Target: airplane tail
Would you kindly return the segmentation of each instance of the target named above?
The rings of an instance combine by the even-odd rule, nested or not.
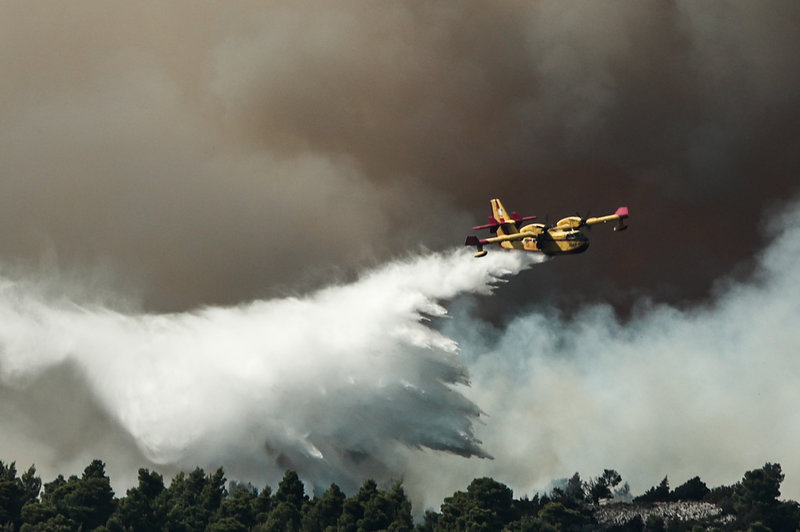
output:
[[[490,201],[492,209],[492,213],[495,220],[502,226],[503,224],[514,223],[515,221],[505,209],[500,200],[501,199],[492,199]]]
[[[489,218],[489,224],[474,227],[473,229],[483,229],[488,228],[491,232],[501,236],[518,232],[522,222],[536,219],[535,215],[522,217],[516,212],[508,212],[503,205],[500,199],[495,198],[490,200],[492,210],[492,214]]]
[[[477,251],[474,256],[478,257],[485,256],[487,252],[483,248],[483,244],[496,243],[508,240],[516,240],[515,235],[519,233],[520,227],[523,222],[536,219],[536,216],[528,216],[522,217],[516,212],[509,213],[502,204],[500,200],[495,198],[490,200],[493,214],[488,217],[489,224],[474,226],[474,230],[487,229],[496,236],[486,239],[480,239],[476,236],[472,235],[468,236],[465,243],[466,246],[475,246]],[[511,238],[503,238],[509,236],[510,234]]]
[[[492,208],[492,216],[497,222],[497,236],[499,236],[516,233],[519,228],[517,226],[517,222],[505,208],[498,198],[491,200]],[[515,217],[519,218],[519,214]]]

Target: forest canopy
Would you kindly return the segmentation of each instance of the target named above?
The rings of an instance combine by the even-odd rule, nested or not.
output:
[[[93,460],[80,475],[62,476],[43,484],[33,465],[20,474],[15,463],[0,462],[0,530],[7,531],[222,531],[346,532],[389,531],[445,532],[456,531],[558,531],[603,530],[627,531],[662,530],[796,530],[800,521],[800,505],[794,501],[780,501],[780,485],[785,477],[779,464],[767,463],[761,468],[747,471],[739,483],[709,489],[698,476],[670,490],[668,477],[635,498],[619,473],[611,468],[585,482],[577,472],[549,493],[515,499],[512,490],[503,483],[488,477],[475,479],[463,490],[445,498],[438,512],[429,510],[415,524],[411,504],[400,481],[383,487],[368,478],[356,493],[347,495],[334,483],[319,495],[309,496],[303,483],[295,471],[288,470],[274,491],[269,484],[261,489],[226,479],[222,467],[209,474],[200,468],[175,476],[167,486],[161,474],[143,468],[138,471],[138,484],[119,497],[114,493],[103,461]],[[693,506],[706,512],[675,514],[675,508]]]

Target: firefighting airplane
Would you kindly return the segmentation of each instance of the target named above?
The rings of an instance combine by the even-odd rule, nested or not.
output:
[[[483,249],[483,245],[497,243],[502,248],[544,253],[549,256],[584,252],[589,247],[589,240],[580,229],[602,223],[617,222],[613,229],[618,232],[627,229],[623,221],[629,216],[627,206],[619,207],[614,214],[598,217],[583,218],[579,216],[572,216],[560,219],[555,225],[548,226],[539,222],[521,226],[522,222],[536,219],[536,215],[521,217],[515,212],[508,213],[499,199],[491,199],[492,214],[489,218],[489,224],[476,226],[472,229],[489,229],[495,236],[484,239],[471,235],[466,238],[465,246],[476,246],[475,257],[484,257],[488,252]]]

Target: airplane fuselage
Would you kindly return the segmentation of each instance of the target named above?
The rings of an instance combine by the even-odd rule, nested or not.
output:
[[[547,230],[543,224],[531,224],[521,228],[520,233],[530,232],[532,236],[517,240],[499,242],[500,246],[507,249],[515,249],[536,252],[541,252],[548,255],[577,254],[586,251],[589,245],[589,239],[578,229],[571,228],[565,229],[554,227]]]

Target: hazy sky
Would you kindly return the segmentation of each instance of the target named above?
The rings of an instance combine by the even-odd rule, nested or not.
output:
[[[629,355],[655,345],[651,358],[674,348],[707,359],[694,370],[725,371],[727,347],[732,350],[731,378],[745,380],[762,337],[775,334],[767,325],[748,335],[748,347],[697,345],[687,323],[696,318],[721,335],[725,320],[747,327],[744,302],[798,316],[786,295],[796,279],[773,265],[791,263],[795,232],[772,244],[794,213],[800,167],[800,4],[793,2],[524,2],[71,2],[0,2],[0,251],[0,310],[7,319],[0,331],[0,418],[6,447],[56,471],[109,451],[119,472],[151,461],[179,467],[228,459],[243,471],[267,459],[274,471],[292,463],[320,481],[341,476],[359,451],[375,459],[358,471],[400,471],[421,459],[369,439],[386,430],[367,423],[359,441],[344,441],[344,428],[308,434],[322,395],[289,408],[286,397],[327,388],[322,377],[270,388],[272,380],[303,373],[287,362],[296,351],[326,358],[341,352],[326,335],[338,310],[363,311],[356,301],[373,297],[391,307],[361,317],[397,336],[364,338],[337,377],[339,387],[376,353],[387,356],[364,379],[375,382],[344,398],[334,419],[351,428],[347,405],[374,399],[387,379],[392,390],[364,420],[402,413],[403,444],[497,457],[461,472],[519,475],[515,489],[531,489],[583,465],[597,475],[616,458],[641,472],[641,491],[670,471],[702,475],[705,463],[713,478],[728,482],[769,459],[780,462],[784,448],[762,457],[764,441],[747,439],[723,452],[713,437],[694,454],[679,443],[651,456],[636,426],[616,427],[630,444],[599,438],[611,410],[650,420],[684,391],[669,387],[653,395],[589,378],[597,368],[585,362],[591,339],[604,338],[622,353],[626,380],[655,384],[656,376]],[[472,225],[485,222],[491,197],[501,197],[508,208],[552,221],[576,213],[607,214],[626,204],[632,213],[628,232],[595,227],[588,254],[552,260],[523,270],[522,258],[491,258],[460,271],[450,248],[461,246]],[[229,358],[258,369],[266,348],[254,324],[285,329],[290,339],[275,348],[276,374],[265,370],[250,384],[272,391],[227,401],[193,432],[177,436],[150,419],[148,387],[114,395],[130,365],[159,373],[152,390],[172,371],[213,382],[209,367],[227,373],[225,390],[239,390],[239,376],[222,363]],[[760,371],[753,383],[774,391],[766,396],[729,397],[731,383],[717,376],[706,398],[716,414],[732,403],[752,421],[785,390],[780,420],[792,425],[795,395]],[[557,421],[578,411],[517,409],[533,396],[542,402],[567,378],[584,406],[601,395],[581,433],[567,431]],[[518,274],[489,298],[463,300],[444,336],[416,321],[459,293],[481,292],[499,267]],[[260,431],[281,433],[268,443],[233,451],[230,442],[192,443],[233,412],[235,437],[258,414]],[[798,341],[791,335],[772,351],[767,366],[780,376],[797,374],[788,356]],[[589,320],[573,344],[537,342],[575,324],[574,313]],[[411,399],[414,388],[434,394],[433,414],[420,427],[414,413],[433,407]],[[66,415],[33,391],[37,386],[68,394]],[[481,433],[515,426],[524,419],[526,444]],[[685,383],[685,359],[668,355],[663,374]],[[527,376],[519,395],[491,395],[514,375]],[[509,360],[506,374],[495,376],[484,361],[487,353]],[[696,414],[671,434],[694,434],[709,418]],[[55,443],[47,424],[58,418],[74,430]],[[473,388],[448,395],[440,384],[460,382],[472,374]],[[408,275],[421,277],[405,296],[392,283]],[[550,453],[519,470],[517,452],[534,453]],[[471,437],[457,443],[434,440],[461,428]],[[200,337],[206,371],[188,358]],[[341,453],[314,474],[314,456]],[[247,329],[236,349],[224,339],[241,326]],[[471,430],[480,408],[490,415],[484,429]],[[383,272],[374,285],[364,280],[363,272],[377,266]],[[596,454],[576,452],[593,440],[606,443]],[[454,477],[434,495],[465,487]],[[429,348],[447,360],[429,369]],[[467,276],[442,292],[450,272]],[[188,420],[178,393],[171,411]],[[603,349],[600,358],[615,367],[614,349]],[[719,435],[735,434],[734,421],[720,424]],[[639,397],[640,410],[631,413],[627,397]],[[200,398],[196,416],[214,410]],[[395,367],[397,354],[407,353],[409,364]],[[540,360],[571,360],[555,368]],[[464,360],[452,359],[457,340]]]

